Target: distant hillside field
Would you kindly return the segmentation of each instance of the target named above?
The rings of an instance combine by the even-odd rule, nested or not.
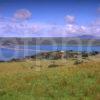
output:
[[[67,45],[99,45],[100,47],[100,39],[93,38],[87,37],[47,37],[33,38],[12,38],[14,37],[10,38],[11,37],[7,38],[2,38],[1,36],[0,41],[0,45],[15,45],[13,44],[18,45],[64,45],[62,44]]]

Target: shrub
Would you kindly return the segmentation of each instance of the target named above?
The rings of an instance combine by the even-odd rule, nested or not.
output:
[[[50,68],[57,67],[60,65],[54,64],[50,64],[48,67]]]
[[[74,63],[75,65],[83,63],[83,61],[81,60],[76,60]]]

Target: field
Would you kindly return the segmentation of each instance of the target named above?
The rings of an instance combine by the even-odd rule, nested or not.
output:
[[[20,62],[6,62],[0,63],[0,100],[100,100],[100,60],[95,61],[93,57],[91,60],[87,61],[77,65],[74,65],[75,60],[74,59],[64,60],[66,59],[58,60],[36,60],[38,61],[28,60]]]

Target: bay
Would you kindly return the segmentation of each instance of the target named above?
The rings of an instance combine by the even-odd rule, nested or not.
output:
[[[59,46],[57,45],[58,46],[52,45],[26,45],[28,46],[24,45],[19,45],[21,46],[16,46],[8,47],[10,46],[4,47],[0,47],[0,61],[6,61],[10,60],[14,58],[14,59],[19,58],[23,58],[27,56],[31,56],[37,54],[38,53],[45,52],[54,51],[61,50],[66,51],[70,50],[75,51],[79,51],[77,52],[84,51],[89,52],[96,51],[100,52],[100,46],[80,46],[82,45],[78,46],[73,45],[75,46],[70,45],[72,46],[68,46],[62,45],[64,46],[60,45]]]

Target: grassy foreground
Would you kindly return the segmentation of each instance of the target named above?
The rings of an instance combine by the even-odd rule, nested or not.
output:
[[[42,60],[38,62],[42,63],[41,64],[41,66],[37,65],[35,65],[35,61],[18,62],[0,63],[0,100],[100,100],[100,62],[98,62],[92,61],[91,63],[89,62],[77,65],[78,66],[73,65],[73,61],[69,61],[65,62],[57,59],[56,64],[58,61],[60,65],[58,67],[52,68],[47,68],[47,67],[50,63],[50,61]],[[33,65],[37,67],[31,68]]]

